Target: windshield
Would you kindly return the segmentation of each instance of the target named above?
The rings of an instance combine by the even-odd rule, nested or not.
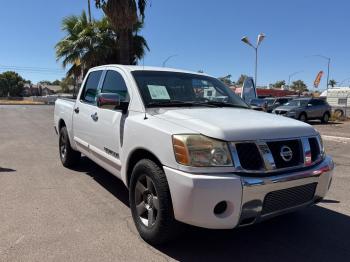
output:
[[[309,101],[310,100],[293,100],[285,104],[287,106],[307,106]]]
[[[232,92],[231,90],[218,80],[214,78],[200,75],[186,73],[155,71],[133,71],[132,74],[135,79],[146,107],[177,106],[191,106],[196,105],[201,106],[205,105],[212,106],[227,106],[249,108],[247,104],[239,97]]]
[[[264,99],[252,99],[250,102],[251,105],[260,106],[264,105],[266,102]]]
[[[273,105],[275,100],[276,99],[265,99],[265,101],[266,101],[268,105]]]

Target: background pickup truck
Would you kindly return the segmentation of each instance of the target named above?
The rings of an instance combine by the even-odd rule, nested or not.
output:
[[[320,135],[314,128],[305,123],[280,116],[251,110],[245,103],[218,80],[207,75],[172,69],[145,67],[111,65],[91,69],[85,79],[76,101],[59,99],[56,103],[54,117],[55,128],[59,137],[59,150],[61,161],[66,168],[78,164],[81,154],[91,159],[122,180],[129,190],[130,207],[135,225],[142,238],[153,244],[160,244],[173,238],[180,233],[183,223],[206,228],[227,229],[255,223],[277,215],[311,205],[323,199],[330,186],[334,164],[330,157],[326,156]]]

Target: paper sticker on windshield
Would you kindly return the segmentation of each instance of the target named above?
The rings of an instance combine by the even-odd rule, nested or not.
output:
[[[147,85],[152,99],[157,100],[170,100],[170,97],[167,90],[165,86],[151,85]]]

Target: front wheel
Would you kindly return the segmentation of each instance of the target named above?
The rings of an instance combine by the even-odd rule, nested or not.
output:
[[[135,225],[141,237],[147,242],[154,245],[162,244],[175,238],[180,231],[180,223],[176,221],[174,217],[172,203],[168,184],[164,173],[161,167],[151,160],[147,159],[139,161],[134,168],[131,177],[129,193],[130,207]]]
[[[306,122],[307,121],[307,117],[305,113],[301,113],[298,119],[303,122]]]
[[[321,120],[322,123],[327,124],[329,121],[330,115],[327,111],[326,114],[325,112]]]

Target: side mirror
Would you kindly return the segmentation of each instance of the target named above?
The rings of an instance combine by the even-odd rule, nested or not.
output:
[[[129,103],[127,102],[123,102],[122,103],[121,98],[118,94],[110,93],[102,93],[97,96],[97,105],[98,107],[103,109],[118,110],[122,110],[122,111],[124,114],[127,110]]]

